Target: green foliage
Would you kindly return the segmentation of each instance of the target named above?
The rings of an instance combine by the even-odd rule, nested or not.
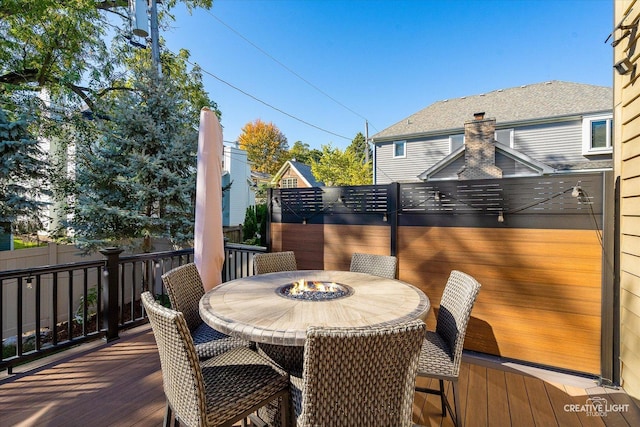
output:
[[[255,242],[256,237],[256,233],[258,233],[258,226],[255,206],[248,206],[245,213],[245,218],[242,230],[245,241],[244,243],[249,244],[255,244],[250,242]]]
[[[192,204],[191,166],[193,138],[186,136],[186,123],[197,128],[200,108],[206,105],[221,114],[205,92],[200,67],[188,67],[189,52],[184,49],[175,54],[162,48],[161,62],[164,73],[173,83],[172,87],[143,94],[136,85],[151,63],[149,49],[135,49],[129,44],[130,32],[127,2],[105,2],[93,0],[1,0],[0,5],[0,104],[10,118],[2,122],[11,126],[27,111],[39,120],[30,125],[35,139],[55,141],[60,150],[51,153],[49,161],[52,169],[49,186],[56,201],[64,212],[79,215],[73,221],[74,231],[85,248],[92,248],[104,243],[146,236],[169,235],[176,241],[186,241],[192,236],[191,221],[184,216]],[[165,28],[174,19],[170,9],[182,2],[190,12],[195,7],[211,8],[212,0],[170,0],[164,2],[159,14],[160,28]],[[7,224],[27,212],[35,220],[42,206],[12,202],[12,212],[0,212],[0,224]],[[48,190],[42,182],[25,186],[30,192]],[[18,161],[1,151],[3,167]],[[152,109],[161,103],[158,98],[166,98],[165,106],[173,103],[171,108]],[[69,165],[77,167],[77,180],[67,172]],[[0,185],[17,183],[0,174]],[[89,121],[79,112],[85,109],[96,120]],[[169,138],[176,138],[167,148],[157,149]],[[141,152],[130,147],[149,142]],[[11,193],[0,187],[0,199]],[[29,194],[24,200],[42,200]],[[57,234],[64,237],[64,229],[59,229]],[[132,186],[125,182],[134,176]],[[75,151],[77,158],[66,155]]]
[[[352,143],[347,147],[347,151],[352,151],[355,157],[363,163],[367,162],[367,159],[372,160],[372,153],[371,149],[367,143],[365,138],[363,134],[359,132],[352,141]]]
[[[74,315],[74,320],[79,324],[83,324],[84,320],[83,316],[85,304],[86,302],[88,317],[96,314],[98,297],[98,291],[97,287],[93,287],[88,290],[87,297],[81,296]]]
[[[240,148],[247,151],[248,160],[253,164],[253,170],[268,173],[274,175],[288,158],[288,143],[286,138],[273,123],[266,123],[258,119],[253,122],[248,123],[243,127],[242,132],[238,139]]]
[[[322,155],[322,151],[315,149],[310,149],[309,145],[300,141],[296,141],[293,146],[289,151],[288,155],[290,160],[295,159],[295,160],[305,164],[310,165],[314,162],[319,161]]]
[[[73,228],[78,245],[87,251],[108,245],[117,245],[134,249],[132,239],[155,237],[168,238],[178,244],[184,243],[192,238],[194,213],[197,131],[193,128],[198,119],[189,114],[189,109],[175,108],[185,102],[179,87],[168,77],[160,78],[152,69],[138,75],[132,91],[121,93],[103,104],[105,114],[110,120],[95,119],[94,126],[101,131],[96,138],[77,142],[76,176],[72,186],[74,203],[67,208],[72,218],[67,225]]]
[[[40,224],[40,214],[46,206],[41,197],[50,194],[47,188],[48,168],[44,154],[40,149],[38,141],[32,137],[28,129],[28,121],[23,117],[11,121],[4,109],[0,106],[0,224],[6,224],[0,232],[10,233],[10,225],[16,226],[18,220],[31,223]]]
[[[311,166],[312,172],[317,180],[324,182],[328,186],[339,186],[370,185],[372,182],[372,171],[371,162],[364,163],[354,150],[346,149],[344,152],[338,148],[335,148],[330,145],[322,145],[322,156],[318,162],[314,162]]]
[[[259,204],[255,206],[250,206],[246,209],[245,220],[243,227],[244,244],[266,246],[267,204]]]

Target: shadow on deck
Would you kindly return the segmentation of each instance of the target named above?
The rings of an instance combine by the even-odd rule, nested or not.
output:
[[[122,332],[120,339],[109,343],[102,341],[87,344],[15,369],[12,376],[0,372],[0,404],[1,424],[8,426],[161,426],[163,419],[165,401],[156,345],[150,327],[146,325],[132,330]],[[483,426],[640,426],[640,410],[634,400],[621,390],[599,387],[592,379],[574,376],[511,363],[501,363],[491,359],[465,355],[460,376],[461,403],[464,425],[468,427]],[[414,422],[428,426],[454,426],[450,418],[441,416],[439,397],[417,393],[414,402]],[[585,405],[599,400],[607,410],[599,415],[586,412]],[[436,386],[419,378],[419,385]]]

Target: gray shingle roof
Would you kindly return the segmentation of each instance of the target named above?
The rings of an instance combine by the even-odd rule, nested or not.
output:
[[[293,167],[298,171],[298,173],[306,179],[312,187],[318,187],[325,185],[321,182],[316,180],[311,170],[311,166],[294,160],[289,161]]]
[[[373,141],[414,135],[443,132],[450,130],[463,129],[465,122],[473,119],[473,113],[485,112],[485,118],[495,118],[497,127],[517,122],[609,111],[613,110],[613,88],[585,84],[557,81],[546,82],[493,91],[488,93],[440,101],[433,104],[374,135]]]

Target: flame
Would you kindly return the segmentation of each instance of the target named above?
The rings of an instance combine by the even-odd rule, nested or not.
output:
[[[307,292],[336,292],[338,288],[337,284],[333,282],[329,283],[319,282],[309,282],[302,279],[294,283],[290,291],[290,295],[298,295]]]

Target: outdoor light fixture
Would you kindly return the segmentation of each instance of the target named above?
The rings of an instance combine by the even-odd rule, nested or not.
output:
[[[628,58],[624,58],[616,63],[615,63],[614,67],[619,74],[621,75],[625,75],[632,71],[635,67],[635,66]]]
[[[577,185],[573,187],[572,194],[571,192],[572,197],[577,198],[580,196],[581,196],[582,191],[580,186],[578,185]]]
[[[499,223],[503,223],[504,222],[504,218],[503,211],[499,211],[497,220],[498,220]]]
[[[307,224],[307,220],[308,219],[304,218],[303,217],[302,224]]]
[[[383,218],[382,218],[385,223],[386,221],[387,223],[388,219],[387,213],[384,213],[383,216]]]
[[[434,193],[434,201],[439,202],[440,200],[440,193],[437,189]]]

